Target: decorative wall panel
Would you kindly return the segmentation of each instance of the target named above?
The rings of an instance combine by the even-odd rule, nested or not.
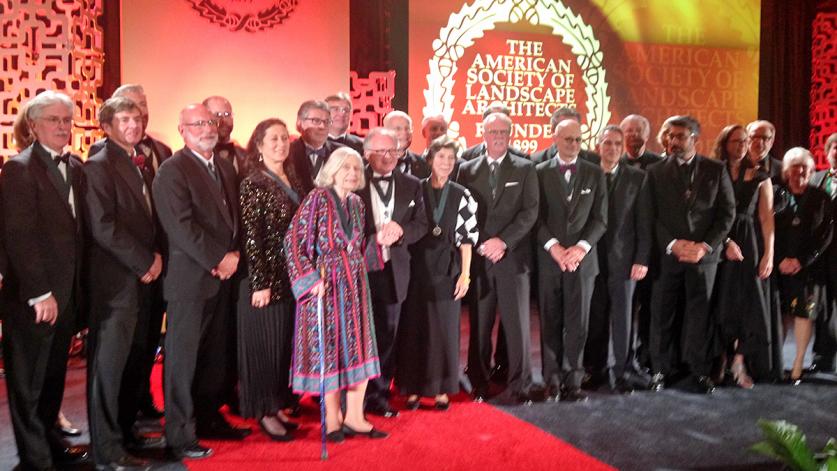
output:
[[[370,72],[368,78],[360,78],[355,70],[350,73],[350,86],[353,108],[354,109],[350,128],[350,132],[360,136],[365,136],[369,130],[382,125],[384,116],[392,109],[392,101],[395,94],[395,71],[391,70],[383,72]]]
[[[831,12],[818,12],[812,24],[812,76],[810,96],[810,145],[817,161],[818,168],[827,166],[823,147],[828,136],[837,131],[837,70],[837,13]]]

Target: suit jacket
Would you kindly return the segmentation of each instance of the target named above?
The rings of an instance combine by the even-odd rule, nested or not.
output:
[[[640,169],[644,171],[651,165],[665,159],[657,154],[646,150],[646,151],[635,159],[631,159],[625,154],[621,157],[620,162],[632,167]]]
[[[172,150],[165,144],[158,140],[146,135],[136,147],[138,152],[148,157],[156,158],[156,165],[157,169],[168,158],[172,155]],[[108,141],[106,137],[92,144],[88,151],[88,157],[95,155],[103,149]],[[156,172],[153,163],[150,168],[152,177]]]
[[[409,165],[409,175],[413,176],[419,179],[423,179],[429,177],[431,173],[430,167],[426,160],[419,155],[409,150],[407,150],[404,158]],[[400,168],[400,161],[399,166]]]
[[[167,236],[168,246],[167,269],[164,280],[164,295],[167,301],[196,300],[208,299],[216,294],[220,286],[220,280],[211,275],[211,271],[223,258],[227,252],[238,250],[239,226],[239,205],[235,169],[229,161],[215,157],[214,161],[223,189],[223,193],[205,166],[190,149],[184,148],[174,154],[161,166],[153,183],[153,199],[160,222]]]
[[[727,236],[734,220],[736,207],[732,185],[724,163],[696,154],[691,165],[695,165],[692,189],[687,200],[686,195],[688,188],[680,173],[677,158],[669,158],[648,168],[648,183],[654,212],[656,236],[659,251],[664,253],[667,246],[673,239],[683,239],[698,242],[704,242],[712,248],[712,252],[704,256],[700,263],[717,263],[720,258],[722,243]]]
[[[557,149],[553,143],[547,148],[531,155],[532,162],[536,164],[551,160],[557,156]],[[592,163],[598,166],[600,163],[600,156],[594,152],[583,149],[581,149],[578,156],[582,160]]]
[[[476,274],[489,271],[510,275],[530,272],[531,264],[531,245],[530,232],[538,218],[539,191],[535,166],[525,158],[514,156],[510,148],[498,170],[496,195],[492,197],[489,182],[489,164],[485,155],[461,164],[457,176],[457,182],[469,189],[478,205],[477,220],[480,238],[477,247],[483,242],[494,237],[499,237],[507,246],[506,255],[495,265],[475,252],[475,262],[472,266]]]
[[[811,178],[809,185],[819,188],[829,195],[830,195],[829,188],[825,187],[828,181],[827,177],[830,169],[825,169],[815,173]],[[832,275],[837,275],[837,243],[831,242],[826,252],[828,259],[828,264],[827,264]],[[831,206],[832,220],[837,220],[837,198],[831,198]],[[835,277],[835,281],[837,281],[837,277]]]
[[[301,183],[306,194],[314,188],[314,180],[320,168],[313,168],[307,152],[304,140],[300,137],[290,144],[289,155],[289,161],[293,167],[295,172]],[[322,163],[324,164],[333,151],[343,146],[332,141],[327,140],[324,145],[326,150],[326,156]]]
[[[581,240],[585,240],[591,245],[591,249],[581,262],[578,271],[583,276],[595,276],[599,272],[597,245],[607,228],[608,208],[606,181],[601,167],[578,158],[576,162],[577,169],[570,189],[559,169],[559,159],[551,159],[536,166],[540,191],[540,213],[537,232],[538,254],[541,272],[556,274],[560,273],[560,268],[543,246],[553,237],[565,248],[575,245]],[[573,197],[568,201],[569,194]]]
[[[482,142],[467,149],[459,156],[462,161],[467,161],[475,159],[485,154],[486,152],[485,144],[486,143]],[[510,146],[507,151],[511,154],[521,158],[528,159],[529,155],[523,152],[516,148]]]
[[[604,272],[620,279],[629,279],[632,265],[636,264],[648,266],[652,247],[653,234],[651,216],[651,204],[644,172],[638,168],[620,164],[611,191],[608,196],[608,217],[607,230],[599,244],[600,268],[605,268]]]
[[[247,176],[245,172],[248,172],[246,161],[246,150],[233,141],[216,144],[214,151],[215,155],[228,161],[233,164],[240,181]]]
[[[420,240],[427,232],[427,220],[424,209],[423,195],[420,181],[414,177],[393,171],[394,192],[393,196],[394,200],[393,214],[391,220],[399,224],[403,230],[403,237],[390,247],[390,260],[393,274],[397,300],[402,303],[406,299],[410,270],[410,254],[408,246]],[[372,170],[368,166],[366,172],[366,186],[357,192],[363,201],[366,208],[365,233],[368,244],[376,244],[375,239],[376,230],[371,195],[371,182]]]
[[[137,291],[139,280],[148,270],[153,262],[155,253],[164,253],[158,242],[158,224],[154,213],[153,204],[149,206],[151,195],[150,179],[146,180],[124,150],[112,141],[108,141],[103,149],[88,159],[84,167],[85,183],[83,196],[85,203],[87,229],[91,241],[87,250],[87,258],[90,268],[88,277],[91,300],[94,304],[106,303],[112,306],[130,306],[138,304]],[[148,193],[148,198],[142,193],[144,184]]]
[[[363,139],[355,135],[347,133],[339,137],[334,138],[329,135],[328,140],[337,144],[350,147],[356,151],[361,155],[365,154],[364,153],[363,146]]]
[[[28,304],[28,300],[51,292],[57,301],[59,312],[65,312],[75,294],[75,305],[81,305],[80,282],[83,252],[83,207],[81,198],[83,182],[82,163],[78,157],[71,155],[68,165],[68,177],[66,182],[47,150],[36,141],[17,156],[7,161],[0,176],[0,196],[3,218],[3,239],[9,266],[3,278],[3,295],[5,315],[31,315],[32,309]],[[70,186],[73,190],[75,214],[74,218],[69,201]]]
[[[763,158],[761,162],[762,162],[764,171],[769,175],[774,185],[774,186],[782,183],[782,161],[774,158],[769,154]]]

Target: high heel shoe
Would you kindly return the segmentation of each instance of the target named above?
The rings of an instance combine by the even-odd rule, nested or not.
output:
[[[294,422],[288,421],[286,421],[281,418],[277,416],[277,419],[287,431],[291,432],[299,429],[299,424]]]
[[[263,419],[260,419],[258,422],[260,427],[264,434],[268,436],[272,441],[287,442],[292,441],[293,437],[287,428],[285,434],[278,434],[270,432],[264,424]]]
[[[333,443],[341,443],[345,441],[345,433],[339,429],[334,431],[326,433],[326,441]]]
[[[747,374],[746,369],[743,363],[734,363],[730,369],[733,374],[736,383],[740,388],[747,389],[751,389],[754,387],[754,383],[751,377]]]
[[[383,439],[388,437],[390,435],[388,433],[378,430],[373,427],[369,431],[365,432],[361,432],[353,429],[347,425],[343,423],[342,429],[342,433],[348,437],[361,436],[365,436],[371,439]]]
[[[413,411],[419,409],[420,405],[420,399],[417,395],[415,398],[408,398],[406,402],[406,409]]]

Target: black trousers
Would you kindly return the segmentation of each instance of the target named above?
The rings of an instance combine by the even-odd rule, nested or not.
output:
[[[528,272],[516,274],[494,273],[481,273],[472,285],[469,293],[470,317],[470,333],[467,372],[474,389],[488,390],[492,345],[491,336],[498,310],[504,329],[508,362],[508,388],[513,392],[525,392],[531,383],[530,344],[530,293]]]
[[[710,309],[710,300],[712,295],[718,263],[690,264],[680,263],[671,256],[666,256],[661,262],[660,274],[654,285],[652,303],[650,340],[652,365],[655,372],[660,372],[667,375],[672,373],[681,361],[689,367],[691,374],[705,376],[710,375],[712,360],[712,348],[714,344],[714,325]],[[684,308],[681,312],[677,306],[682,295]],[[683,358],[677,358],[678,345]]]
[[[621,378],[628,371],[639,371],[635,360],[633,344],[632,299],[636,282],[628,278],[600,274],[596,279],[591,304],[587,342],[585,348],[585,366],[596,372],[609,368],[616,378]]]
[[[52,466],[51,449],[56,446],[60,439],[54,431],[64,392],[69,346],[74,333],[77,313],[75,299],[71,299],[66,308],[60,310],[55,324],[35,323],[34,309],[24,304],[17,304],[4,312],[3,329],[3,352],[11,420],[22,468],[46,468]]]
[[[376,342],[381,369],[381,375],[369,381],[366,394],[366,402],[368,407],[382,407],[387,405],[390,394],[390,385],[395,375],[397,344],[397,336],[402,304],[397,297],[392,270],[391,261],[386,263],[383,270],[368,273],[372,302]]]
[[[166,354],[164,367],[165,413],[166,419],[165,432],[168,445],[173,448],[183,447],[197,440],[194,421],[203,419],[210,420],[220,414],[218,410],[223,403],[225,387],[228,383],[226,362],[230,356],[227,343],[227,331],[232,282],[228,280],[221,283],[218,293],[206,300],[183,301],[168,301],[167,330],[165,341]]]
[[[158,349],[160,344],[163,319],[166,308],[162,293],[162,277],[147,286],[148,297],[142,300],[144,310],[147,303],[148,319],[140,319],[140,322],[144,322],[148,325],[139,324],[135,332],[131,354],[131,364],[133,364],[133,357],[137,355],[136,370],[132,372],[126,371],[126,374],[134,375],[136,379],[125,379],[129,381],[137,381],[131,386],[138,396],[138,405],[153,404],[153,399],[150,388],[150,378],[156,358]]]
[[[539,294],[541,329],[541,348],[544,383],[553,386],[566,386],[572,388],[579,388],[584,375],[583,359],[588,330],[591,300],[594,286],[595,276],[584,276],[578,272],[549,272],[542,270],[539,275]]]

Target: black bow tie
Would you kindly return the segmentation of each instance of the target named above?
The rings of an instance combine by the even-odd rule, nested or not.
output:
[[[310,148],[306,149],[308,150],[308,154],[309,156],[314,155],[318,156],[316,157],[322,158],[326,157],[327,151],[325,146],[324,146],[319,149],[315,150]]]
[[[560,173],[565,174],[568,170],[573,175],[576,171],[576,164],[572,163],[574,164],[559,164],[559,169]]]
[[[64,164],[68,164],[69,160],[70,154],[69,152],[59,155],[53,157],[53,159],[56,163],[57,164],[63,162]]]
[[[390,183],[393,179],[392,175],[388,175],[390,176],[376,176],[372,177],[372,181],[375,182],[385,182]]]

